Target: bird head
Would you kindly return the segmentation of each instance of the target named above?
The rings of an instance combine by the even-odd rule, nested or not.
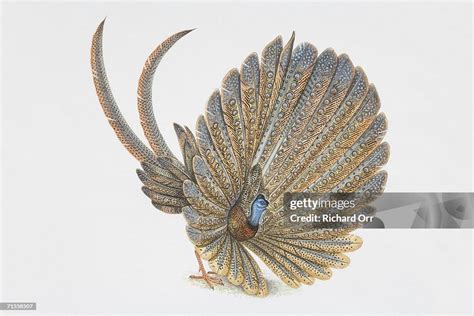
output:
[[[251,211],[249,219],[249,223],[253,226],[257,227],[262,216],[266,210],[269,203],[268,201],[263,194],[258,194],[251,206]]]
[[[256,207],[262,208],[266,208],[267,207],[269,203],[266,199],[263,194],[259,194],[255,199],[253,203]]]

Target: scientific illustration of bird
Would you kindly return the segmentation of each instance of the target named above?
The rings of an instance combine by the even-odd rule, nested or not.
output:
[[[333,228],[316,223],[295,223],[289,220],[283,197],[286,192],[307,192],[323,197],[336,192],[354,194],[355,206],[346,212],[368,214],[375,210],[368,204],[384,190],[387,174],[382,168],[389,158],[389,146],[383,140],[387,127],[386,115],[379,113],[380,101],[374,85],[370,84],[362,68],[354,66],[346,54],[337,55],[332,48],[319,53],[314,45],[304,42],[294,48],[295,33],[284,46],[280,35],[265,46],[259,58],[255,52],[247,56],[239,70],[233,68],[225,75],[220,89],[212,92],[203,114],[197,118],[195,134],[187,127],[174,124],[182,155],[182,161],[173,154],[164,139],[156,122],[152,105],[152,83],[157,66],[170,48],[191,30],[179,32],[166,39],[148,56],[139,79],[137,100],[141,124],[149,147],[133,132],[119,110],[108,82],[102,54],[103,21],[98,27],[93,37],[91,51],[91,66],[97,95],[106,117],[122,144],[142,165],[136,172],[143,185],[142,190],[158,210],[171,214],[183,214],[187,223],[186,232],[195,249],[200,274],[191,278],[204,280],[211,287],[223,283],[221,277],[251,295],[264,296],[268,294],[267,282],[254,256],[258,257],[282,281],[292,288],[331,278],[333,268],[345,268],[350,263],[346,253],[360,248],[363,240],[352,232],[361,226],[357,223],[345,223]],[[202,260],[208,261],[211,272],[206,271]]]

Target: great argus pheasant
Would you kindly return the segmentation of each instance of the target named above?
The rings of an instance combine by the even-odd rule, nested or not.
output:
[[[129,126],[119,110],[107,80],[102,51],[103,21],[98,27],[93,37],[91,51],[91,65],[97,96],[107,119],[121,142],[142,166],[136,171],[143,185],[142,190],[158,210],[171,214],[183,214],[187,223],[186,232],[195,249],[200,274],[192,277],[206,281],[211,286],[222,283],[221,276],[250,295],[264,296],[268,294],[267,282],[254,256],[258,257],[285,283],[292,288],[331,278],[333,268],[345,268],[350,262],[345,253],[361,248],[362,239],[351,233],[361,225],[348,224],[335,229],[324,229],[313,223],[292,223],[288,218],[283,197],[286,192],[305,192],[323,196],[336,192],[351,193],[357,192],[370,193],[356,195],[353,214],[373,211],[369,203],[384,190],[387,173],[381,169],[389,158],[389,146],[383,140],[387,126],[386,115],[379,113],[380,101],[374,85],[370,84],[362,68],[354,66],[346,54],[337,55],[333,49],[327,49],[319,54],[313,45],[305,42],[294,47],[294,33],[284,46],[280,35],[265,46],[259,58],[255,52],[247,56],[239,70],[234,68],[225,75],[220,88],[212,93],[205,108],[205,113],[197,118],[195,134],[187,127],[174,124],[183,159],[178,159],[168,147],[157,124],[152,107],[152,89],[153,77],[159,63],[170,48],[191,30],[179,32],[166,39],[148,56],[139,79],[137,100],[141,124],[149,146],[145,145]],[[207,272],[202,260],[208,261],[212,272]]]

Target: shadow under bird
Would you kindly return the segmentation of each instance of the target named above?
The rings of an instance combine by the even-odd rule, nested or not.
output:
[[[107,119],[125,148],[140,162],[142,168],[136,171],[143,184],[143,191],[157,209],[170,214],[183,214],[187,222],[186,231],[195,248],[200,275],[190,277],[204,280],[212,289],[214,284],[223,284],[220,276],[252,295],[264,296],[268,294],[267,283],[254,255],[260,258],[283,282],[294,288],[332,277],[332,268],[345,268],[350,260],[344,253],[359,249],[363,240],[351,232],[359,225],[347,223],[336,229],[324,229],[314,223],[294,223],[289,220],[283,201],[284,192],[310,192],[323,196],[329,192],[383,192],[388,174],[380,168],[389,160],[389,146],[383,140],[387,126],[385,114],[379,113],[380,101],[374,86],[369,84],[363,69],[354,66],[346,54],[337,55],[332,48],[319,53],[311,43],[302,43],[294,48],[294,34],[284,46],[280,35],[264,47],[260,60],[255,52],[246,57],[239,71],[233,68],[224,77],[221,88],[211,94],[203,115],[197,118],[195,136],[188,127],[173,124],[183,156],[181,161],[171,152],[158,128],[152,106],[152,84],[154,74],[161,59],[176,42],[191,31],[178,32],[160,44],[146,60],[138,85],[138,107],[142,128],[150,146],[145,145],[130,128],[118,108],[108,83],[102,53],[103,21],[92,36],[91,65],[97,95]],[[357,195],[354,213],[370,212],[371,194]],[[206,272],[202,260],[207,260],[212,272]]]

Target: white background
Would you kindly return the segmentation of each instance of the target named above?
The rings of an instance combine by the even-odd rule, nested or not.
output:
[[[107,15],[104,37],[104,55],[110,83],[119,106],[133,128],[140,133],[136,104],[136,87],[141,68],[149,52],[167,36],[184,29],[198,28],[178,43],[161,63],[154,85],[154,102],[161,130],[174,152],[178,154],[178,146],[171,123],[176,122],[192,127],[211,92],[217,87],[228,69],[235,67],[252,51],[260,52],[264,45],[280,33],[286,41],[294,29],[297,42],[310,41],[321,51],[331,46],[339,53],[347,52],[356,65],[362,66],[378,90],[389,121],[388,139],[392,150],[387,191],[401,192],[414,191],[472,191],[472,143],[471,56],[472,52],[471,5],[467,3],[267,3],[134,3],[62,4],[3,3],[2,15],[2,264],[0,301],[35,301],[40,312],[201,312],[258,312],[397,313],[472,312],[472,231],[409,230],[363,231],[364,247],[351,255],[352,263],[347,269],[335,272],[332,280],[294,290],[288,289],[267,270],[271,294],[265,299],[251,298],[230,286],[213,292],[186,277],[197,270],[192,246],[185,235],[183,217],[163,214],[152,207],[140,190],[140,183],[134,172],[138,165],[121,146],[106,121],[96,98],[89,65],[91,37],[98,23]]]

